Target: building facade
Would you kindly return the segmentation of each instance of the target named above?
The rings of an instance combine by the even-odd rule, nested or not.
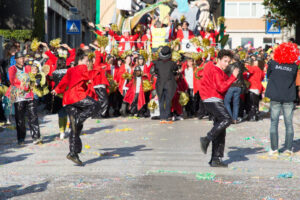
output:
[[[225,25],[227,27],[226,31],[230,36],[228,44],[228,48],[235,48],[239,46],[243,46],[249,43],[251,43],[255,48],[259,47],[263,47],[263,48],[267,45],[272,45],[272,39],[274,43],[280,43],[284,41],[287,41],[290,37],[294,37],[294,33],[290,32],[285,29],[282,29],[281,34],[266,34],[266,21],[264,16],[267,12],[265,8],[262,4],[263,0],[225,0],[225,16],[226,20]]]
[[[81,43],[89,44],[95,37],[94,34],[88,27],[88,22],[90,21],[94,22],[96,13],[96,0],[44,0],[45,10],[44,9],[45,15],[45,40],[48,42],[56,38],[61,38],[63,43],[67,43],[72,47],[77,47]],[[75,35],[68,35],[66,32],[66,23],[68,19],[81,19],[81,34]],[[69,9],[75,7],[78,9],[78,14],[74,15]]]

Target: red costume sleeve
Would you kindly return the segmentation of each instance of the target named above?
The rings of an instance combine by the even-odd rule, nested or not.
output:
[[[224,93],[228,90],[231,85],[236,79],[236,76],[235,78],[232,74],[230,78],[226,80],[220,73],[214,73],[213,78],[215,85],[216,90],[220,93]]]
[[[103,34],[101,31],[97,30],[96,29],[95,33],[100,36],[104,35]]]
[[[69,66],[71,63],[72,62],[75,60],[76,54],[76,49],[74,48],[68,51],[70,55],[69,56],[66,60],[66,66]]]
[[[56,64],[58,58],[49,50],[44,53],[49,57],[49,58],[52,62],[52,63]]]
[[[139,37],[140,35],[138,33],[134,35],[132,35],[132,41],[130,42],[136,41]]]
[[[202,38],[205,38],[206,32],[204,31],[200,31],[200,34]]]
[[[119,41],[123,38],[112,31],[109,31],[109,35],[113,36],[116,41]]]
[[[13,66],[8,69],[9,76],[9,80],[12,86],[16,86],[15,79],[17,70],[15,66]]]

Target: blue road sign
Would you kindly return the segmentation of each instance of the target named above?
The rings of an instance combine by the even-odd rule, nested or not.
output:
[[[280,34],[281,32],[281,27],[278,25],[276,25],[277,21],[278,20],[273,19],[271,20],[267,20],[266,23],[266,34]]]
[[[81,30],[81,21],[79,20],[67,20],[66,26],[67,34],[80,34]]]

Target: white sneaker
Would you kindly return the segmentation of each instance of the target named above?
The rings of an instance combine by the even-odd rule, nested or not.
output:
[[[41,138],[34,140],[33,143],[35,145],[42,144],[43,142]]]
[[[60,138],[62,141],[65,137],[65,133],[60,133]]]
[[[284,156],[292,156],[293,155],[293,151],[287,150],[282,153]]]
[[[174,115],[172,118],[172,121],[176,121],[176,119]]]
[[[180,120],[181,121],[185,119],[181,116],[177,116],[176,119],[176,120]]]
[[[274,150],[274,151],[270,149],[269,151],[269,155],[272,156],[278,156],[279,154],[278,150]]]

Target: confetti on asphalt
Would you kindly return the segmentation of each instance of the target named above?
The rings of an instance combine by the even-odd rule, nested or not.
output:
[[[216,175],[215,173],[197,173],[196,175],[196,179],[199,180],[214,180],[214,179]]]
[[[46,160],[41,160],[43,161],[37,161],[36,164],[44,164],[50,162]]]
[[[85,145],[86,150],[87,149],[88,149],[92,148],[88,145]]]
[[[159,173],[172,174],[186,174],[184,175],[191,174],[196,176],[194,177],[198,180],[214,180],[216,175],[215,173],[211,172],[204,173],[196,172],[181,171],[175,170],[155,170],[151,171],[147,171],[146,175],[147,174]]]
[[[277,178],[285,178],[283,179],[292,178],[293,177],[293,173],[291,172],[286,172],[288,173],[283,173],[278,175]]]
[[[254,140],[255,139],[254,135],[253,137],[248,137],[244,138],[244,140],[249,141],[250,140]]]
[[[121,129],[117,129],[114,131],[119,132],[124,132],[133,131],[133,129],[131,128],[125,128]]]

